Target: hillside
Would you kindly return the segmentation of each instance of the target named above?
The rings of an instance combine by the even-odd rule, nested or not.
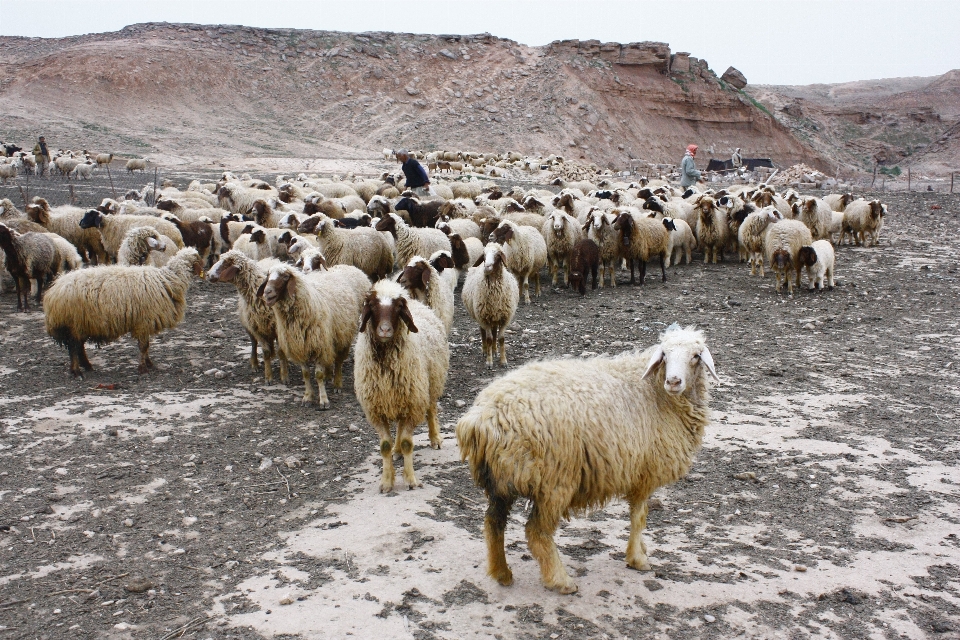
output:
[[[460,36],[377,33],[354,34],[299,30],[153,23],[129,26],[120,31],[58,39],[0,37],[0,133],[24,146],[42,131],[54,147],[87,148],[148,157],[162,164],[209,165],[244,157],[371,158],[384,147],[467,149],[482,151],[513,149],[526,153],[557,153],[622,168],[644,161],[676,163],[687,143],[699,143],[703,162],[714,156],[728,159],[732,147],[742,147],[746,156],[769,156],[782,166],[798,162],[825,167],[818,156],[743,93],[718,80],[705,61],[672,54],[667,44],[561,41],[542,47],[529,47],[485,34]]]
[[[807,144],[842,163],[871,171],[876,160],[890,167],[899,166],[933,174],[943,174],[960,166],[960,70],[954,70],[940,76],[921,78],[899,78],[828,85],[788,86],[751,86],[746,90]]]

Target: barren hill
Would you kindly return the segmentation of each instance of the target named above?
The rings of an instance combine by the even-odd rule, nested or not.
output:
[[[801,139],[826,155],[835,157],[838,161],[871,170],[875,161],[891,166],[901,165],[931,173],[942,173],[960,168],[960,70],[953,70],[940,76],[921,78],[902,78],[862,81],[830,85],[786,86],[751,86],[746,90],[773,113]]]
[[[744,93],[719,80],[704,61],[671,52],[664,43],[602,44],[596,41],[559,41],[543,47],[529,47],[485,34],[471,36],[333,32],[156,23],[129,26],[120,31],[57,39],[0,37],[0,136],[24,145],[42,131],[54,147],[85,148],[148,157],[162,163],[198,164],[238,157],[367,158],[384,147],[467,149],[482,151],[513,149],[526,153],[557,153],[625,169],[635,161],[677,162],[686,143],[698,142],[705,157],[727,158],[733,147],[742,147],[746,156],[769,156],[782,165],[797,162],[824,166],[819,155],[804,145]]]

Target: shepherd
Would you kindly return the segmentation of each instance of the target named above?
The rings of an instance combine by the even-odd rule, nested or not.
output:
[[[687,188],[692,186],[701,179],[701,172],[697,170],[694,160],[699,146],[695,144],[688,145],[680,166],[681,170],[681,187]]]
[[[395,151],[396,158],[402,163],[401,167],[406,179],[406,187],[412,190],[418,197],[427,197],[431,195],[430,188],[430,179],[428,173],[419,162],[411,156],[407,150],[402,148]]]
[[[47,147],[44,136],[40,136],[37,143],[33,149],[33,154],[35,158],[38,175],[42,176],[44,175],[51,160],[50,154]]]

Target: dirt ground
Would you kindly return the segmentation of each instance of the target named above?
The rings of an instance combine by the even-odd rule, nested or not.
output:
[[[713,419],[689,477],[656,493],[663,509],[652,511],[646,536],[654,572],[634,572],[623,563],[629,524],[622,502],[564,524],[556,536],[563,560],[581,589],[571,597],[544,591],[523,537],[524,505],[517,505],[507,530],[508,556],[517,583],[504,589],[487,577],[481,530],[485,499],[459,458],[452,424],[495,374],[484,368],[476,332],[459,303],[451,343],[451,374],[441,405],[443,448],[434,452],[418,431],[416,463],[423,489],[378,494],[379,444],[354,397],[351,359],[344,389],[326,413],[299,405],[300,384],[267,386],[247,365],[248,344],[237,321],[234,287],[195,281],[183,325],[154,339],[151,351],[159,371],[138,377],[136,346],[127,338],[89,353],[96,369],[82,381],[69,378],[66,353],[44,334],[42,313],[16,314],[14,293],[0,294],[0,638],[731,638],[960,638],[960,536],[958,272],[960,201],[955,195],[885,194],[890,210],[879,248],[839,247],[836,289],[788,297],[738,263],[670,267],[666,285],[651,275],[643,288],[626,284],[578,295],[551,288],[519,312],[507,341],[512,368],[536,358],[587,356],[648,347],[672,321],[704,328],[722,383],[714,390]]]

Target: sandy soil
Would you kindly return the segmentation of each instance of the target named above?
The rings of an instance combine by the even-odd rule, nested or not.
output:
[[[744,264],[684,265],[669,269],[666,285],[651,277],[643,288],[626,284],[579,296],[553,289],[520,311],[508,339],[512,368],[537,357],[587,357],[650,345],[670,322],[695,323],[705,330],[723,383],[714,391],[714,416],[692,472],[684,481],[656,492],[663,509],[652,512],[646,535],[654,572],[630,571],[623,562],[628,522],[621,502],[564,524],[557,537],[563,560],[581,588],[573,597],[544,591],[523,537],[524,505],[517,505],[507,530],[508,556],[517,584],[505,589],[486,577],[481,529],[485,499],[460,461],[451,425],[496,374],[483,369],[479,342],[459,303],[451,342],[452,374],[441,404],[444,447],[434,452],[419,432],[415,456],[423,489],[379,495],[377,439],[352,395],[352,374],[327,413],[299,406],[299,384],[267,386],[248,368],[233,286],[195,282],[185,323],[155,339],[151,350],[159,371],[138,377],[135,346],[128,338],[90,352],[95,371],[81,381],[69,379],[66,354],[44,334],[41,313],[16,314],[13,293],[0,294],[0,626],[3,637],[60,638],[620,638],[624,637],[941,638],[960,634],[960,476],[957,471],[960,344],[957,315],[960,200],[939,194],[889,195],[890,215],[879,248],[838,248],[838,288],[821,293],[775,294],[771,278],[750,277]]]

